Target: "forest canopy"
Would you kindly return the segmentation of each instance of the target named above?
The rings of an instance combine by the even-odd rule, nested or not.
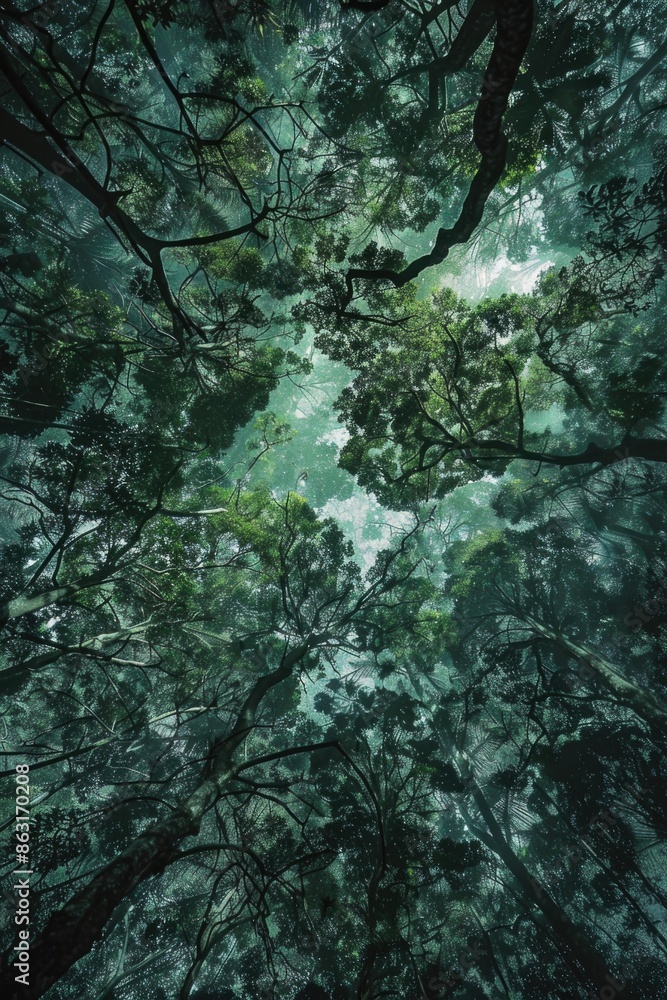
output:
[[[2,686],[2,985],[7,999],[100,1000],[582,1000],[660,1000],[667,997],[667,332],[667,56],[665,0],[337,0],[46,0],[0,0],[0,682]]]

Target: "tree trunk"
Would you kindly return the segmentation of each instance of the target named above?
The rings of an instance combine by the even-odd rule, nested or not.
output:
[[[652,726],[664,726],[667,721],[667,704],[655,696],[645,687],[626,680],[619,668],[584,644],[575,643],[528,615],[522,613],[519,617],[539,635],[555,643],[583,664],[587,666],[605,689],[616,697],[620,703],[630,708],[641,718]]]
[[[111,862],[99,872],[58,911],[52,914],[42,932],[30,947],[31,962],[30,985],[26,987],[15,982],[13,965],[5,965],[0,980],[4,986],[3,995],[10,1000],[37,1000],[82,957],[87,954],[102,935],[105,925],[118,905],[144,880],[159,873],[176,859],[179,846],[184,839],[197,834],[204,814],[220,797],[234,772],[233,754],[254,728],[257,711],[266,694],[274,687],[291,676],[294,667],[310,650],[330,637],[326,634],[312,636],[289,653],[277,669],[259,678],[248,695],[227,738],[213,749],[208,769],[198,786],[167,818],[151,825]]]
[[[585,933],[571,921],[567,914],[534,877],[516,855],[504,836],[489,804],[466,762],[463,768],[467,786],[488,830],[481,830],[472,818],[466,815],[465,806],[462,812],[467,823],[473,831],[500,859],[517,881],[527,902],[538,907],[542,912],[562,946],[562,957],[577,977],[581,978],[582,972],[594,990],[601,991],[618,981],[611,972],[605,959],[590,941]],[[622,986],[623,1000],[640,1000],[628,982]]]
[[[4,627],[9,621],[42,609],[54,604],[60,604],[84,590],[99,584],[112,575],[114,568],[109,567],[61,587],[55,587],[31,596],[22,595],[7,602],[0,609],[0,628]]]
[[[65,586],[45,591],[31,597],[21,596],[6,603],[0,611],[0,622],[4,624],[11,619],[25,615],[62,601],[76,594],[82,588],[77,584],[72,584]]]
[[[544,798],[556,811],[562,822],[577,839],[577,843],[584,845],[589,857],[593,858],[605,874],[615,885],[649,930],[661,943],[661,947],[667,952],[667,940],[656,923],[626,886],[622,877],[599,856],[589,842],[591,838],[587,835],[581,835],[566,813],[562,810],[558,804],[541,785],[535,782],[534,786]],[[667,908],[667,901],[651,884],[633,859],[628,865],[633,875],[640,880],[644,887],[662,906]],[[561,864],[565,866],[565,859],[561,859]]]

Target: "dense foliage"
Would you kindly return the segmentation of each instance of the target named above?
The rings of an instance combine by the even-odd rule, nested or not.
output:
[[[665,0],[347,0],[87,0],[83,3],[0,0],[0,509],[3,832],[3,996],[108,1000],[430,1000],[653,999],[667,998],[667,502],[667,282],[667,57]],[[29,856],[29,976],[17,975],[16,867]],[[14,817],[17,765],[29,776],[30,826]]]

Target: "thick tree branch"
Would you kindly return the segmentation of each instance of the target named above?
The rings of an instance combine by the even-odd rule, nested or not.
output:
[[[356,279],[389,281],[396,287],[401,287],[418,276],[422,271],[443,261],[454,245],[467,242],[479,224],[487,201],[503,173],[506,161],[507,139],[502,130],[502,120],[513,86],[532,34],[533,20],[533,0],[494,0],[493,6],[497,28],[492,54],[487,67],[473,125],[473,140],[483,159],[472,182],[458,220],[451,229],[439,229],[432,252],[417,259],[401,272],[388,269],[348,269],[346,276],[346,293],[339,312],[344,313],[352,300],[354,293],[353,283]]]

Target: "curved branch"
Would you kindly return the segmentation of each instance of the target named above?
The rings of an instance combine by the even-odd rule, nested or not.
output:
[[[400,273],[390,269],[349,269],[346,275],[346,294],[340,310],[343,314],[354,297],[353,280],[358,279],[391,281],[397,289],[417,277],[422,271],[443,261],[454,245],[467,242],[479,224],[487,201],[504,171],[507,151],[507,139],[502,130],[502,120],[521,63],[532,35],[533,21],[533,0],[494,0],[493,6],[496,20],[497,30],[492,53],[486,70],[473,124],[473,140],[482,157],[482,161],[472,181],[459,218],[451,229],[439,229],[432,251],[413,262]]]

